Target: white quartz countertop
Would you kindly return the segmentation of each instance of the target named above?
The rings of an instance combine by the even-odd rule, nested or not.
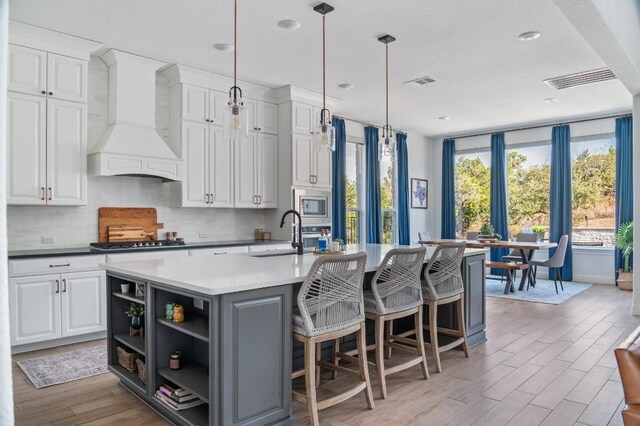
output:
[[[312,253],[307,253],[302,256],[290,255],[267,257],[254,257],[250,254],[213,255],[172,259],[156,259],[109,263],[102,265],[107,271],[167,285],[179,289],[183,289],[209,295],[216,295],[303,282],[317,256]],[[375,271],[388,251],[395,246],[392,245],[364,244],[347,246],[347,254],[365,251],[367,255],[366,272]],[[486,249],[466,249],[465,256],[484,253]],[[427,261],[436,247],[427,247]]]

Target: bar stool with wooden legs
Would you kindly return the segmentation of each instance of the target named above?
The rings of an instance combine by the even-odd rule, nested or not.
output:
[[[461,265],[465,249],[465,242],[459,243],[444,243],[437,246],[429,260],[424,272],[424,279],[422,283],[422,288],[424,303],[429,309],[428,324],[423,327],[430,332],[430,343],[425,344],[431,348],[435,360],[437,373],[442,371],[440,353],[452,349],[461,345],[465,355],[468,359],[469,354],[465,327],[464,308],[464,289],[461,269]],[[438,306],[451,303],[456,303],[458,330],[438,327],[437,322],[437,316]],[[443,346],[438,345],[438,333],[455,337],[454,341]]]
[[[370,290],[364,292],[365,312],[366,318],[374,320],[375,326],[375,362],[381,397],[387,398],[386,376],[412,367],[419,364],[422,366],[422,373],[425,379],[429,378],[423,335],[421,327],[423,315],[423,302],[420,277],[426,251],[425,247],[417,248],[399,248],[390,250],[387,254],[373,277]],[[393,335],[393,321],[401,318],[413,316],[417,328],[420,332],[411,332],[417,336],[415,340],[404,337]],[[412,353],[415,357],[389,368],[385,368],[384,357],[390,358],[392,348]],[[385,324],[387,328],[387,335],[385,339]]]
[[[364,391],[368,407],[373,410],[374,404],[368,370],[366,350],[363,293],[363,283],[366,258],[365,252],[348,255],[325,255],[316,259],[303,283],[297,298],[297,306],[293,315],[293,339],[304,344],[304,370],[293,372],[292,378],[305,377],[306,394],[293,391],[293,399],[307,404],[311,425],[319,425],[318,411],[340,403]],[[338,365],[337,359],[332,363],[320,361],[316,346],[325,341],[332,341],[356,332],[359,367],[357,371]],[[317,400],[316,390],[320,366],[331,370],[353,374],[359,378],[359,383],[344,392],[321,401]]]

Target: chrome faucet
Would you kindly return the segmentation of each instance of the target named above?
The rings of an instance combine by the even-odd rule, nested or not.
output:
[[[296,216],[298,221],[298,231],[297,233],[298,241],[292,241],[292,247],[297,249],[297,255],[304,255],[304,250],[302,236],[302,221],[300,213],[292,209],[285,212],[282,217],[281,221],[280,228],[284,228],[285,220],[287,215],[292,214]]]

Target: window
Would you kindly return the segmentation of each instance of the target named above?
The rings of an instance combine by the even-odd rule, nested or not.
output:
[[[525,228],[538,232],[547,232],[549,224],[550,168],[551,147],[549,142],[518,145],[506,151],[507,161],[508,207],[509,231],[514,236]]]
[[[483,224],[489,222],[490,214],[490,152],[486,149],[479,151],[470,151],[456,155],[455,180],[456,184],[457,232],[463,238],[468,231],[478,231]]]
[[[612,247],[614,243],[615,225],[615,135],[597,135],[586,138],[573,138],[571,144],[573,212],[573,232],[572,239],[573,245],[602,246]]]
[[[364,145],[357,143],[348,141],[346,145],[346,204],[347,210],[346,215],[346,244],[356,244],[361,242],[362,228],[363,207],[364,203],[362,173],[362,166]]]
[[[384,160],[380,162],[380,180],[382,220],[382,244],[393,244],[396,240],[397,214],[395,205],[396,189],[396,185],[397,179],[394,164],[390,161]]]

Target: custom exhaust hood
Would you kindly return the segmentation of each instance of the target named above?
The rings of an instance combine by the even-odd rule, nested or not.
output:
[[[107,130],[89,154],[88,159],[89,176],[139,175],[159,177],[167,180],[180,181],[182,176],[182,162],[157,132],[155,122],[156,71],[165,63],[111,49],[100,57],[109,67],[109,118]]]

